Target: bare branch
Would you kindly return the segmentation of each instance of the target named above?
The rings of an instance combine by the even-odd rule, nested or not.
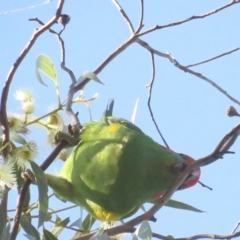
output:
[[[71,79],[73,83],[76,83],[76,78],[74,74],[70,69],[66,67],[65,62],[65,47],[64,42],[60,35],[60,34],[53,30],[52,29],[48,29],[48,31],[56,35],[56,37],[57,37],[61,47],[61,68],[69,74]],[[37,18],[32,18],[28,20],[31,21],[37,21],[39,24],[44,25],[44,23],[40,20]]]
[[[2,137],[2,145],[4,146],[5,144],[9,142],[9,129],[7,115],[7,108],[6,110],[9,89],[15,73],[19,66],[30,50],[39,36],[45,31],[51,27],[56,21],[60,15],[63,7],[64,1],[65,0],[59,0],[59,1],[55,15],[48,23],[40,28],[41,29],[36,30],[29,41],[26,46],[20,54],[16,61],[11,68],[9,72],[2,90],[1,98],[0,111],[0,121],[3,132]],[[7,198],[7,191],[6,193],[6,197],[2,201],[3,211],[5,220],[3,224],[5,227],[6,221],[6,217],[7,207],[6,209],[7,204],[5,202]],[[7,146],[5,149],[4,147],[2,154],[5,161],[8,154],[9,149]]]
[[[212,191],[213,189],[210,187],[206,185],[200,181],[197,182],[201,185],[201,186],[206,188]]]
[[[174,59],[175,60],[171,62],[177,67],[185,72],[187,72],[193,75],[197,76],[197,77],[202,79],[210,84],[223,94],[232,101],[237,104],[240,105],[240,102],[227,93],[227,91],[222,88],[213,81],[206,77],[200,73],[193,71],[185,67],[180,64]],[[169,56],[173,57],[170,55],[169,55]]]
[[[140,19],[139,24],[136,31],[135,32],[136,34],[140,32],[140,31],[144,25],[143,26],[144,12],[144,1],[142,0],[140,0],[140,5],[141,3],[140,10],[141,8],[140,13]]]
[[[216,14],[216,13],[234,5],[235,4],[240,3],[240,0],[232,0],[232,1],[225,5],[209,12],[204,14],[200,15],[193,16],[186,19],[174,22],[169,23],[164,25],[157,25],[143,32],[137,34],[139,37],[154,31],[157,30],[163,29],[164,28],[176,26],[190,21],[193,20],[200,19],[211,16],[211,15]]]
[[[61,68],[68,73],[72,81],[72,85],[70,85],[70,87],[67,98],[66,103],[65,111],[66,109],[66,111],[73,123],[73,125],[79,126],[81,129],[81,125],[79,120],[77,116],[73,111],[71,107],[72,103],[73,96],[75,92],[74,87],[77,81],[73,71],[66,67],[65,62],[65,47],[64,42],[60,35],[61,31],[60,33],[58,33],[51,29],[49,29],[49,32],[53,33],[57,38],[60,44],[61,48]],[[44,23],[37,18],[33,18],[35,19],[28,19],[32,21],[37,21],[39,24],[44,25]],[[81,88],[83,87],[82,85]]]
[[[240,221],[239,221],[234,228],[232,232],[232,234],[236,234],[235,233],[237,229],[240,225]],[[232,237],[228,237],[227,240],[231,240]]]
[[[207,60],[203,61],[193,64],[185,66],[187,68],[188,68],[202,64],[212,61],[216,59],[232,53],[239,50],[240,48],[236,48],[234,49],[229,51],[216,56]]]
[[[199,73],[187,68],[179,63],[170,53],[166,54],[156,50],[149,45],[149,44],[138,38],[135,41],[143,47],[157,55],[161,57],[167,58],[168,60],[174,64],[174,66],[184,71],[185,72],[187,72],[204,80],[210,84],[218,90],[228,98],[232,101],[239,105],[240,105],[240,102],[236,99],[234,98],[230,95],[223,89],[213,81],[206,77],[200,73]]]
[[[100,73],[104,68],[105,67],[116,57],[121,53],[134,42],[137,37],[134,35],[133,35],[125,42],[119,47],[111,54],[96,68],[94,72],[96,75]],[[74,92],[78,91],[79,90],[84,86],[91,80],[87,78],[80,83],[77,83],[74,88]]]
[[[199,234],[191,237],[179,238],[175,238],[175,240],[188,240],[203,239],[223,239],[232,238],[236,238],[240,236],[240,232],[238,232],[236,233],[227,235],[211,234]]]
[[[45,2],[31,6],[18,9],[8,11],[2,12],[0,14],[1,15],[9,14],[17,12],[24,11],[39,7],[46,4],[50,3],[52,0],[46,0]]]
[[[112,0],[112,1],[116,6],[120,12],[122,16],[127,23],[129,27],[131,34],[134,34],[134,28],[131,22],[131,21],[124,10],[118,2],[117,0]]]
[[[9,140],[9,133],[7,117],[6,111],[6,107],[8,95],[9,88],[15,73],[21,63],[30,50],[33,45],[37,39],[42,33],[50,28],[56,21],[60,15],[61,13],[64,2],[64,0],[59,0],[59,2],[55,16],[47,23],[39,29],[35,31],[31,38],[10,70],[4,85],[3,88],[1,97],[0,116],[0,121],[2,126],[3,132],[3,143],[1,144],[5,145]],[[8,152],[8,148],[5,148],[3,152],[3,156],[6,157]]]
[[[139,38],[138,38],[134,41],[136,42],[141,45],[141,46],[145,48],[149,51],[161,57],[163,57],[169,59],[169,55],[161,52],[151,47],[148,43],[144,41]]]
[[[238,232],[233,234],[227,235],[211,234],[199,234],[194,236],[181,238],[174,238],[174,240],[188,240],[205,239],[225,239],[229,238],[227,239],[235,238],[240,236],[240,232]],[[153,233],[152,236],[158,239],[164,240],[168,240],[169,238],[170,237],[166,237],[162,235],[155,233]]]
[[[158,132],[166,147],[169,149],[169,147],[162,134],[156,122],[151,108],[151,104],[152,90],[155,78],[155,68],[154,53],[150,52],[151,56],[152,70],[152,74],[151,81],[149,85],[146,87],[149,87],[149,91],[148,104],[149,111],[153,122],[154,122],[154,124]]]

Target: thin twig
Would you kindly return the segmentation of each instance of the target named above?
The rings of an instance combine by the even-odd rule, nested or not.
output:
[[[203,75],[202,74],[189,69],[180,64],[179,63],[171,54],[169,54],[169,58],[172,63],[177,67],[185,72],[187,72],[200,78],[204,80],[210,84],[218,90],[228,98],[232,101],[239,105],[240,105],[240,102],[236,99],[234,98],[230,95],[223,89],[213,81]]]
[[[52,19],[48,21],[48,23],[39,29],[35,31],[31,38],[24,49],[23,50],[20,54],[16,61],[11,68],[9,72],[4,85],[3,86],[1,97],[0,112],[0,121],[3,132],[2,137],[2,144],[3,146],[7,143],[9,142],[9,129],[7,115],[7,108],[6,110],[9,89],[15,73],[23,60],[26,56],[34,44],[37,39],[40,35],[54,24],[60,15],[61,13],[64,2],[64,0],[59,0],[59,1],[55,15]],[[7,193],[6,191],[6,196],[2,201],[3,210],[4,216],[4,222],[2,223],[5,227],[6,222],[7,210],[6,206],[5,199],[7,199]],[[9,151],[8,147],[3,150],[2,155],[5,160],[7,156]]]
[[[237,229],[240,225],[240,221],[239,221],[234,228],[231,234],[235,234],[235,233]],[[227,239],[227,240],[231,240],[231,237],[230,237],[228,238]]]
[[[138,26],[136,31],[135,32],[136,34],[140,32],[140,31],[144,25],[143,26],[144,12],[144,1],[142,0],[140,0],[140,18]]]
[[[45,2],[31,6],[26,7],[18,9],[8,11],[2,12],[0,14],[1,15],[9,14],[18,12],[23,11],[29,10],[35,8],[39,7],[46,4],[50,3],[52,0],[46,0]]]
[[[75,231],[76,232],[84,232],[84,230],[78,229],[71,227],[64,225],[66,226],[61,226],[64,228]],[[56,221],[50,220],[48,220],[56,225],[58,224]]]
[[[142,40],[138,38],[135,41],[143,47],[157,55],[161,57],[167,58],[168,60],[174,64],[174,66],[184,71],[204,80],[210,84],[218,90],[228,98],[235,103],[239,105],[240,105],[240,102],[236,99],[234,98],[230,95],[223,89],[213,81],[206,77],[200,73],[194,71],[180,64],[170,53],[166,54],[162,53],[163,52],[158,51],[150,46],[149,44]]]
[[[156,55],[161,56],[159,57],[163,57],[169,59],[169,55],[161,52],[151,47],[148,43],[144,41],[139,38],[138,38],[134,41],[136,42],[140,45],[145,48],[149,51],[155,54]]]
[[[66,68],[65,59],[65,47],[64,42],[60,35],[60,33],[58,33],[51,29],[49,29],[49,32],[53,33],[57,37],[60,44],[61,52],[61,68],[68,73],[72,81],[72,84],[70,85],[68,95],[66,101],[65,109],[72,122],[73,125],[79,126],[79,128],[82,128],[80,121],[77,115],[73,112],[72,107],[71,107],[74,94],[76,92],[74,88],[77,81],[75,76],[72,70],[70,70],[67,66]],[[35,19],[28,19],[32,21],[37,21],[39,24],[44,25],[44,23],[37,18],[33,18]],[[81,86],[82,89],[85,86]]]
[[[7,112],[6,108],[8,97],[8,95],[9,89],[15,73],[23,60],[26,56],[34,44],[37,39],[41,34],[52,26],[56,21],[60,15],[63,7],[64,1],[65,0],[59,0],[59,1],[55,15],[51,20],[39,29],[35,31],[31,38],[10,70],[2,90],[0,109],[0,121],[2,126],[3,132],[2,138],[3,140],[3,145],[9,142],[9,129],[7,117]],[[25,195],[24,192],[22,197],[21,192],[23,191],[20,191],[18,204],[22,207],[16,211],[16,220],[14,225],[13,226],[12,232],[10,238],[11,240],[15,240],[16,236],[17,236],[18,228],[24,200],[26,193],[30,183],[26,182],[22,189],[23,190],[25,191]],[[8,154],[9,149],[7,148],[3,150],[3,156],[5,159]],[[7,209],[3,209],[4,215],[6,215]],[[6,218],[4,223],[1,223],[5,226],[6,222]],[[5,206],[4,202],[3,200],[2,205]]]
[[[131,34],[134,34],[134,28],[131,22],[131,21],[124,10],[118,2],[117,0],[112,0],[112,1],[118,9],[124,19],[127,23],[129,27]]]
[[[206,185],[200,181],[197,182],[203,187],[207,187],[206,188],[212,191],[213,189],[210,187]]]
[[[232,53],[239,50],[240,48],[235,48],[235,49],[228,51],[214,57],[207,60],[203,61],[193,64],[185,66],[187,68],[188,68],[202,64],[212,61],[216,59]]]
[[[200,19],[204,18],[217,13],[218,12],[223,10],[234,5],[235,4],[240,3],[240,0],[232,0],[232,1],[225,5],[202,15],[198,15],[187,18],[183,20],[178,21],[169,23],[164,25],[157,25],[143,32],[137,34],[138,36],[139,37],[147,34],[152,32],[156,30],[159,30],[165,28],[176,26],[193,20]]]
[[[233,234],[227,235],[211,234],[199,234],[194,236],[181,238],[174,238],[174,240],[188,240],[205,239],[226,239],[230,237],[231,238],[235,238],[240,236],[240,232],[238,232]],[[158,239],[164,240],[168,240],[169,238],[170,237],[166,237],[162,235],[155,233],[153,233],[152,236]]]
[[[158,132],[166,147],[169,149],[169,147],[162,134],[156,122],[151,108],[151,104],[152,90],[155,78],[155,68],[154,53],[150,52],[151,56],[152,71],[152,75],[150,84],[148,85],[149,89],[148,106],[152,121],[153,121],[156,128]]]
[[[73,205],[71,206],[57,210],[52,210],[54,211],[49,212],[49,214],[53,214],[67,210],[74,208],[79,207],[78,205]]]
[[[76,83],[77,81],[75,76],[73,72],[67,67],[66,68],[65,61],[65,47],[64,42],[60,35],[60,34],[55,31],[51,29],[48,29],[48,31],[54,34],[55,34],[58,39],[59,43],[60,41],[61,51],[61,68],[69,74],[71,79],[73,83]],[[39,24],[44,25],[44,23],[40,20],[37,18],[32,18],[28,20],[31,21],[37,21]]]
[[[100,73],[111,61],[121,53],[134,42],[137,37],[134,35],[133,35],[125,42],[120,46],[104,60],[94,71],[94,72],[96,75]],[[74,93],[83,88],[90,80],[91,79],[88,78],[84,79],[79,83],[78,83],[74,86],[73,93]]]

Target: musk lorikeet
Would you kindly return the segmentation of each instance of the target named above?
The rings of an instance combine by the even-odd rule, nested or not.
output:
[[[105,116],[103,120],[97,122],[93,121],[85,124],[83,129],[79,136],[80,141],[74,149],[64,164],[58,175],[46,174],[49,186],[52,187],[56,195],[61,199],[66,201],[70,201],[83,207],[96,218],[101,220],[112,221],[122,219],[131,215],[138,210],[140,206],[146,202],[153,201],[161,197],[170,186],[176,178],[187,165],[194,161],[191,157],[182,154],[178,154],[160,145],[146,135],[134,124],[124,119],[109,116]],[[180,187],[182,189],[192,186],[199,180],[200,174],[200,169],[196,169],[189,175]]]

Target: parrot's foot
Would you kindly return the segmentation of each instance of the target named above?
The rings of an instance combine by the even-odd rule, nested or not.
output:
[[[71,147],[77,145],[79,142],[79,138],[72,136],[70,134],[63,132],[59,131],[55,136],[55,143],[57,143],[61,141],[62,140],[64,140],[68,142],[68,147]]]
[[[36,181],[35,177],[33,173],[30,169],[26,169],[26,171],[21,173],[22,178],[26,180],[28,179],[32,181],[32,183],[34,183],[35,185]]]
[[[183,162],[178,162],[180,163],[177,163],[171,166],[171,171],[174,173],[179,173],[183,172],[183,171],[187,166],[187,164]]]

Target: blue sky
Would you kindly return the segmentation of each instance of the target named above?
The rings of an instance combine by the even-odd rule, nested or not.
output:
[[[201,79],[180,70],[166,59],[155,56],[156,74],[152,95],[152,107],[156,121],[170,147],[175,151],[187,154],[196,159],[203,157],[211,153],[222,138],[227,133],[238,123],[240,119],[227,117],[225,113],[229,105],[240,108],[212,86]],[[212,192],[198,185],[188,190],[176,192],[173,198],[190,204],[207,212],[199,213],[171,209],[166,207],[156,214],[157,222],[151,224],[153,231],[167,236],[186,237],[203,233],[229,234],[240,219],[239,193],[240,185],[240,162],[239,141],[230,149],[235,152],[202,169],[201,181],[213,188]],[[77,1],[67,0],[62,11],[71,16],[71,20],[62,34],[66,50],[66,64],[75,74],[77,78],[86,70],[94,71],[104,59],[130,37],[129,28],[112,1],[88,0]],[[159,143],[163,144],[151,120],[147,105],[148,93],[146,86],[151,81],[151,69],[150,54],[136,42],[129,47],[102,70],[98,75],[105,86],[92,81],[84,88],[86,98],[92,97],[97,92],[100,98],[90,103],[93,119],[99,119],[110,97],[115,99],[114,115],[131,120],[136,99],[141,96],[136,117],[136,124],[147,134]],[[193,20],[181,25],[155,31],[140,38],[162,53],[170,52],[180,64],[187,65],[208,59],[222,53],[239,47],[240,37],[239,29],[240,21],[239,15],[240,3],[235,5],[209,17],[203,19]],[[46,31],[37,41],[16,72],[9,92],[8,107],[9,112],[21,112],[21,106],[14,96],[15,90],[25,87],[33,89],[35,95],[36,115],[41,116],[52,106],[58,105],[53,82],[44,77],[48,87],[41,85],[35,77],[35,61],[38,55],[43,53],[49,56],[56,65],[62,99],[66,96],[70,83],[69,76],[60,69],[60,48],[56,37]],[[29,18],[37,17],[45,23],[54,15],[57,2],[53,2],[34,9],[8,14],[0,15],[1,39],[1,51],[0,80],[3,84],[11,67],[29,40],[35,29],[40,27],[37,22],[28,22]],[[145,2],[144,30],[152,27],[182,20],[192,16],[206,13],[229,3],[223,0],[213,1],[170,1],[153,0]],[[240,52],[238,51],[213,61],[191,68],[209,78],[220,86],[236,99],[240,101],[240,72],[239,68]],[[136,29],[138,24],[140,11],[138,0],[120,2]],[[37,1],[4,1],[0,7],[0,13],[41,3]],[[37,142],[41,152],[36,162],[40,164],[51,150],[46,143],[46,132],[37,130]],[[74,110],[79,112],[81,122],[89,121],[88,109],[82,104],[74,105]],[[56,161],[47,172],[59,171],[61,165],[61,161]],[[15,197],[11,198],[9,208],[13,208],[16,202]],[[57,205],[66,206],[55,200],[53,209],[58,209]],[[59,31],[62,25],[58,24],[53,26],[54,30]],[[73,219],[77,219],[76,209],[72,213]],[[34,128],[29,139],[34,139]],[[67,237],[73,234],[68,232],[65,236]],[[66,116],[66,122],[71,122]],[[64,234],[61,239],[65,239]]]

